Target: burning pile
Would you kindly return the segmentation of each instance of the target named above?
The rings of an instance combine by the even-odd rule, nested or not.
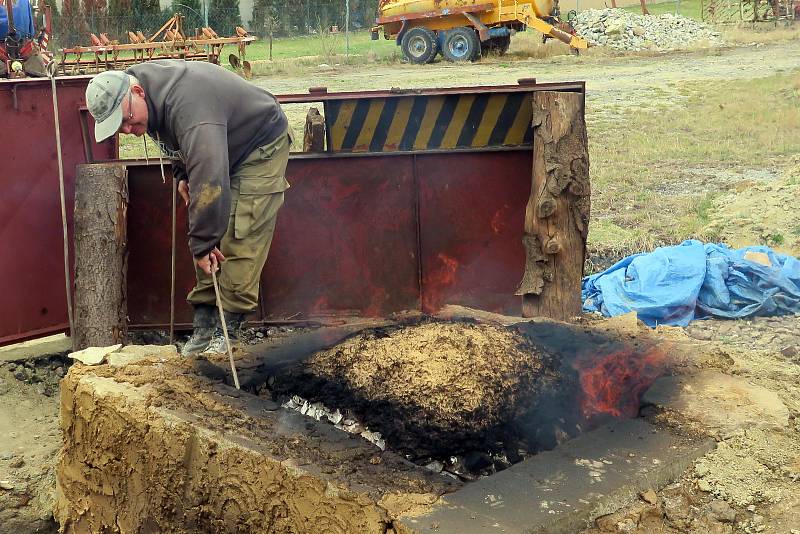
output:
[[[523,337],[504,327],[460,322],[455,323],[430,322],[419,325],[367,331],[311,358],[294,385],[302,396],[323,400],[326,406],[349,407],[369,428],[380,431],[388,443],[400,450],[411,449],[433,453],[458,444],[465,447],[484,447],[487,439],[498,439],[496,432],[531,408],[536,392],[549,380],[543,354]]]
[[[552,448],[612,418],[633,417],[638,415],[641,395],[665,369],[666,354],[645,328],[633,320],[633,328],[600,329],[547,321],[535,321],[508,327],[462,321],[450,322],[427,320],[417,323],[366,330],[325,351],[318,352],[300,366],[273,377],[272,392],[283,405],[318,420],[326,420],[342,431],[360,435],[382,450],[392,449],[415,463],[468,480],[502,470],[532,454]]]

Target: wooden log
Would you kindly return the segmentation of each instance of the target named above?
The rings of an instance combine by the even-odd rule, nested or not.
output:
[[[564,321],[579,315],[582,307],[580,292],[586,250],[590,205],[588,146],[583,105],[583,95],[578,93],[542,91],[534,93],[532,98],[534,126],[532,188],[526,210],[523,242],[526,252],[526,265],[522,280],[516,294],[523,296],[522,313],[524,317],[542,316]]]
[[[304,134],[303,151],[318,153],[324,152],[325,136],[325,126],[324,119],[317,108],[311,107],[308,112],[306,118]]]
[[[127,272],[127,219],[128,191],[126,166],[120,164],[86,164],[77,166],[75,193],[74,232],[75,267],[75,345],[78,350],[91,346],[107,346],[125,342],[127,330],[126,280]]]

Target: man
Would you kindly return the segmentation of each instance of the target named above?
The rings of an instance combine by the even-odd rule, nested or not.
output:
[[[211,276],[212,269],[219,272],[220,297],[231,343],[237,340],[245,315],[255,310],[258,300],[260,275],[268,254],[274,231],[277,214],[289,185],[285,179],[290,143],[286,116],[274,96],[221,67],[209,63],[178,60],[157,60],[134,66],[125,71],[106,71],[93,78],[86,89],[87,107],[95,119],[95,135],[98,142],[118,133],[141,135],[149,134],[174,161],[173,171],[179,180],[178,191],[189,210],[189,247],[194,257],[197,283],[186,299],[194,308],[193,333],[182,350],[182,354],[225,352],[227,348],[215,304],[215,294]]]

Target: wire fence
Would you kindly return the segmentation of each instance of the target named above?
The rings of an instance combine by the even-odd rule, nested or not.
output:
[[[240,5],[239,0],[179,0],[163,8],[157,0],[63,0],[60,10],[54,7],[54,39],[59,48],[90,44],[90,34],[99,35],[104,32],[110,40],[128,43],[128,32],[140,32],[149,37],[161,28],[164,23],[176,13],[183,15],[184,34],[191,35],[203,27],[211,27],[220,37],[236,35],[236,27],[239,26],[262,38],[271,33],[275,37],[282,37],[315,34],[321,31],[344,31],[346,23],[352,31],[367,28],[374,22],[378,0],[243,0]]]

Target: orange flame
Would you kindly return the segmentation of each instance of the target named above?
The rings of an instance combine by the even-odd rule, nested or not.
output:
[[[599,357],[595,355],[576,359],[572,364],[573,368],[578,371],[579,379],[583,392],[581,404],[583,415],[587,418],[603,414],[607,414],[617,417],[635,417],[638,413],[641,396],[666,369],[666,353],[659,349],[651,348],[644,352],[633,350],[620,350]]]

